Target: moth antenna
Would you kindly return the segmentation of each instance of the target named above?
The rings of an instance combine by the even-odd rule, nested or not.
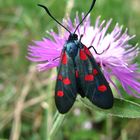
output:
[[[39,4],[37,5],[39,6],[45,9],[45,10],[50,17],[61,26],[71,34],[71,32],[63,25],[55,18],[54,18],[46,6]]]
[[[81,24],[85,19],[91,11],[93,8],[95,4],[96,0],[93,0],[91,6],[89,10],[85,16],[77,26],[74,32],[74,35],[75,33]]]

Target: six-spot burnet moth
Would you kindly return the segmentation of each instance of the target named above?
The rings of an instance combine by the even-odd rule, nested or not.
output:
[[[78,93],[83,97],[87,97],[92,103],[99,107],[104,109],[108,109],[112,107],[113,105],[113,95],[109,85],[107,81],[101,71],[99,67],[89,50],[91,48],[93,48],[97,54],[98,54],[94,48],[93,46],[87,47],[81,43],[81,41],[82,35],[81,35],[79,40],[78,41],[78,36],[76,33],[77,30],[80,25],[91,11],[92,10],[96,0],[93,0],[91,6],[89,10],[85,16],[77,26],[74,32],[72,33],[63,25],[52,16],[47,7],[44,6],[39,4],[39,6],[43,7],[51,18],[54,20],[65,29],[70,33],[68,40],[65,42],[60,58],[60,63],[58,67],[58,73],[55,90],[55,100],[56,106],[59,112],[63,114],[69,111],[70,109],[73,105],[76,99]]]

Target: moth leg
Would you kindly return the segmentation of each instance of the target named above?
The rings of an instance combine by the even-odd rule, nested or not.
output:
[[[55,58],[54,57],[53,61],[59,58],[60,58],[60,56]]]
[[[102,53],[98,53],[94,47],[93,46],[89,46],[91,47],[88,47],[88,49],[94,48],[92,49],[94,50],[96,54],[100,55],[104,53],[104,50]]]
[[[80,35],[80,37],[79,41],[80,43],[83,36],[83,35],[84,34]]]

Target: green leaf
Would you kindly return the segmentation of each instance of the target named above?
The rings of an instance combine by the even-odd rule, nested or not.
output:
[[[81,99],[84,104],[89,108],[95,111],[95,109],[101,113],[105,113],[103,114],[108,115],[114,116],[126,118],[140,118],[140,104],[138,104],[134,102],[128,100],[115,98],[114,100],[114,104],[112,108],[110,109],[101,109],[92,104],[88,99]]]

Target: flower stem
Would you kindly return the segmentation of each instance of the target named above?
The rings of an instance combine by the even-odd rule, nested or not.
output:
[[[49,135],[48,140],[52,140],[54,137],[56,133],[60,127],[65,117],[65,115],[59,114],[58,111],[57,111],[54,117],[54,122],[51,130],[50,131]],[[56,118],[56,119],[55,120],[55,118]]]

